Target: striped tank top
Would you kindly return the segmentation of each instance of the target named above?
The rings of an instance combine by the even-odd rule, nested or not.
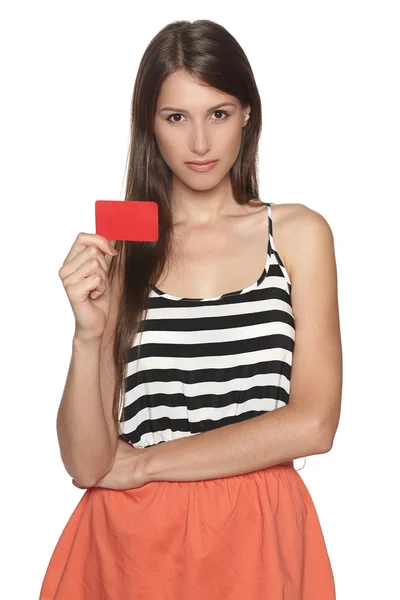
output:
[[[289,275],[274,245],[271,203],[267,203],[269,230],[268,250],[263,272],[257,281],[244,289],[211,298],[196,299],[172,296],[151,285],[148,300],[148,310],[142,332],[137,335],[130,350],[124,384],[124,399],[120,416],[120,437],[138,449],[200,433],[254,417],[287,405],[289,400],[292,359],[295,341],[295,326],[291,300],[291,283]]]

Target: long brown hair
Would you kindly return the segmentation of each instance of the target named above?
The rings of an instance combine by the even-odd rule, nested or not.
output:
[[[119,276],[121,294],[114,335],[113,352],[116,370],[116,383],[114,392],[113,415],[116,427],[119,434],[119,414],[123,406],[124,382],[130,349],[147,313],[147,300],[150,289],[149,285],[157,282],[162,273],[171,250],[172,228],[171,193],[172,173],[160,154],[153,132],[153,122],[157,100],[164,79],[170,74],[182,69],[212,87],[237,98],[243,106],[250,105],[251,113],[248,123],[242,130],[242,142],[238,156],[230,172],[233,195],[238,204],[250,204],[251,200],[258,199],[258,145],[262,127],[261,102],[252,70],[244,51],[234,37],[222,26],[210,20],[174,21],[159,31],[148,45],[141,60],[135,81],[131,109],[131,132],[125,200],[152,201],[158,203],[159,223],[159,239],[155,242],[116,242],[117,256],[113,257],[109,269],[110,285]],[[256,201],[256,205],[262,205],[262,201]]]

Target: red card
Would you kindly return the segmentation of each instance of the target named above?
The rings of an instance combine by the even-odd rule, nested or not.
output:
[[[95,208],[96,233],[103,236],[109,240],[137,241],[158,241],[158,203],[151,201],[132,201],[110,200],[96,200]]]

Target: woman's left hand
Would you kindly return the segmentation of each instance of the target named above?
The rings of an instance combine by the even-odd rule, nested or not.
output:
[[[117,450],[113,466],[111,470],[91,487],[96,487],[119,490],[131,489],[141,487],[150,481],[146,476],[143,469],[145,449],[136,449],[128,443],[118,438],[117,445]],[[90,489],[79,485],[73,478],[72,482],[74,486],[83,489]]]

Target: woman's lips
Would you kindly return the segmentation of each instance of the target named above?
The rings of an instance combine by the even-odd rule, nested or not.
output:
[[[210,162],[202,164],[190,163],[185,163],[187,167],[193,170],[200,172],[208,171],[214,167],[217,163],[217,161],[210,161]]]

